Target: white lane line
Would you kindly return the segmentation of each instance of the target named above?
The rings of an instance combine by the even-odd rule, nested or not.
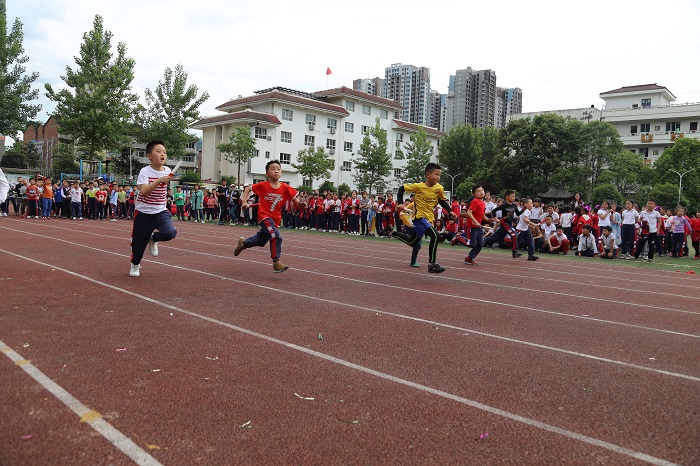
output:
[[[171,268],[197,273],[211,277],[261,289],[267,291],[315,301],[340,307],[345,307],[365,312],[384,315],[400,319],[427,324],[433,327],[438,326],[455,330],[461,333],[468,333],[535,348],[620,366],[627,368],[688,380],[695,382],[700,382],[700,377],[653,368],[626,362],[541,344],[512,338],[463,327],[425,319],[418,317],[379,310],[362,306],[304,294],[224,276],[208,272],[181,266],[148,260],[143,260],[146,262]],[[63,268],[39,262],[33,259],[26,259],[97,283],[101,283]],[[88,246],[80,245],[82,247],[122,257],[130,257],[125,255]],[[18,257],[24,257],[8,251],[0,249],[0,251]],[[237,260],[257,264],[263,263],[242,259]],[[103,284],[111,288],[116,288],[111,285]],[[191,313],[199,318],[200,314]],[[206,315],[201,318],[209,319]],[[266,261],[265,265],[270,266]]]
[[[502,288],[513,289],[519,292],[534,292],[544,295],[551,295],[560,296],[570,299],[579,299],[603,302],[609,305],[610,299],[592,296],[545,290],[509,285],[501,282],[497,283],[486,282],[443,275],[439,278],[464,284],[481,285],[493,288]],[[395,273],[397,272],[408,275],[426,275],[421,273],[404,270],[340,261],[336,259],[332,260],[296,254],[286,253],[284,256],[295,257],[322,262],[374,269]],[[617,301],[618,304],[635,307],[666,311],[683,314],[700,315],[700,311],[692,311],[640,303]],[[194,239],[186,239],[182,240],[209,245],[213,245],[230,248],[231,244],[224,244]],[[163,245],[164,248],[201,254],[208,254],[168,245]],[[115,236],[108,236],[99,233],[85,232],[87,234],[104,238],[123,239]],[[674,295],[675,298],[684,298],[696,300],[700,298],[693,296]],[[509,274],[504,274],[509,280],[515,277],[530,278],[524,276]],[[381,260],[405,263],[405,261],[391,258],[385,258]],[[338,252],[295,246],[296,248],[309,249],[316,251]],[[644,290],[632,290],[636,292],[648,292]],[[569,314],[563,314],[572,317],[582,317]],[[305,271],[304,269],[295,268],[296,270]],[[209,255],[216,257],[221,257],[214,254]],[[565,283],[570,284],[570,282],[560,280]],[[500,274],[498,271],[490,273]],[[617,291],[616,287],[609,287]],[[667,298],[667,293],[662,295]],[[549,282],[557,280],[547,280]]]
[[[174,306],[122,288],[96,280],[78,273],[29,258],[0,249],[0,251],[36,264],[52,268],[93,283],[171,310],[179,312],[278,345],[351,369],[385,380],[453,401],[498,416],[549,432],[553,432],[576,441],[584,443],[656,465],[674,465],[675,463],[598,439],[523,416],[434,388],[404,379],[332,356],[257,332]]]
[[[99,414],[86,406],[37,368],[0,340],[0,353],[3,353],[45,389],[53,395],[67,407],[80,417],[81,421],[88,424],[114,446],[139,465],[151,466],[162,465],[160,463],[125,435],[102,418]]]

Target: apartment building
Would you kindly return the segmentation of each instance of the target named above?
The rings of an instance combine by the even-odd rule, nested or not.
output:
[[[402,106],[396,117],[401,120],[425,126],[430,126],[430,69],[426,67],[418,67],[411,65],[406,65],[398,63],[385,68],[385,92],[382,96],[395,102]]]
[[[469,67],[462,70],[457,70],[455,74],[450,76],[446,103],[444,132],[449,131],[452,127],[465,124],[477,127],[494,126],[496,122],[496,73],[492,70],[474,70]]]
[[[298,152],[312,146],[323,146],[335,164],[329,179],[336,185],[345,183],[354,187],[354,162],[358,157],[363,138],[379,117],[380,126],[387,131],[390,152],[394,154],[392,177],[386,180],[391,188],[397,189],[405,161],[396,157],[410,140],[410,136],[419,130],[421,125],[393,118],[394,112],[402,111],[403,107],[392,100],[344,87],[309,93],[278,87],[257,91],[253,95],[234,99],[217,107],[223,114],[204,118],[193,124],[192,128],[202,130],[201,175],[203,179],[218,180],[223,176],[236,175],[238,171],[237,165],[228,162],[217,148],[219,144],[229,141],[230,135],[237,126],[248,126],[256,142],[255,152],[241,171],[241,184],[265,181],[265,164],[272,159],[279,159],[283,168],[282,181],[294,186],[310,185],[310,181],[303,179],[291,165],[297,162]],[[443,133],[436,129],[425,127],[436,158],[439,140]],[[315,180],[314,188],[325,180]]]

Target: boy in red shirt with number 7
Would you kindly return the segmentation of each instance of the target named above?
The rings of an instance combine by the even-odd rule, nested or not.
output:
[[[484,231],[482,225],[482,221],[485,215],[486,206],[484,200],[485,192],[482,186],[475,186],[472,190],[473,199],[470,204],[466,213],[469,220],[470,236],[470,242],[472,249],[465,258],[464,263],[467,265],[477,265],[475,259],[483,247],[484,243]]]
[[[269,240],[271,256],[273,263],[273,272],[278,273],[284,272],[288,267],[280,262],[282,239],[279,234],[278,227],[281,221],[281,212],[284,205],[291,200],[297,210],[302,210],[305,206],[298,199],[298,192],[287,184],[280,182],[282,172],[280,161],[271,159],[266,165],[266,174],[269,181],[261,182],[245,188],[242,200],[243,205],[247,204],[251,190],[259,198],[257,221],[261,228],[256,235],[248,238],[240,237],[233,256],[237,256],[245,249],[257,246],[262,248]]]

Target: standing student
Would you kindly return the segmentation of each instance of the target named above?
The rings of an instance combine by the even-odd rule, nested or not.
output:
[[[634,209],[632,200],[628,199],[625,204],[625,210],[622,211],[621,216],[622,220],[621,225],[621,258],[629,259],[634,245],[634,236],[637,222],[639,218],[638,212]]]
[[[288,267],[280,262],[282,239],[279,234],[278,227],[281,221],[281,211],[286,202],[291,201],[295,207],[300,210],[301,205],[298,199],[298,192],[289,185],[280,182],[282,172],[281,163],[277,160],[271,160],[266,165],[266,173],[268,181],[257,183],[244,189],[242,204],[247,205],[251,191],[258,197],[259,201],[257,219],[260,229],[256,235],[248,238],[240,237],[234,252],[234,256],[238,256],[244,249],[264,246],[269,240],[271,257],[273,262],[273,272],[278,273],[286,271]]]
[[[415,253],[420,247],[420,243],[424,235],[429,237],[429,258],[428,273],[442,273],[446,269],[436,262],[436,255],[438,244],[438,236],[433,226],[434,212],[435,205],[439,204],[449,212],[451,206],[447,203],[444,193],[444,188],[439,183],[442,170],[437,163],[427,163],[425,170],[426,181],[419,183],[404,184],[399,189],[397,199],[404,199],[404,192],[411,192],[415,194],[413,200],[415,207],[412,217],[413,223],[413,231],[409,233],[396,232],[392,233],[391,217],[387,217],[386,209],[384,214],[389,223],[385,229],[388,236],[396,238],[413,248]]]
[[[147,245],[151,255],[155,257],[159,254],[157,243],[161,241],[169,241],[176,237],[177,232],[172,222],[172,215],[166,208],[167,187],[172,177],[170,168],[165,165],[167,158],[165,143],[161,141],[150,141],[146,147],[146,155],[151,164],[141,169],[138,176],[137,181],[139,192],[135,202],[135,210],[131,242],[132,250],[130,276],[136,277],[140,276],[140,263]]]
[[[36,180],[32,178],[29,179],[29,184],[26,189],[27,201],[27,210],[28,214],[27,218],[33,217],[38,219],[38,205],[40,194],[38,186],[36,184]]]
[[[472,194],[473,198],[466,212],[467,217],[471,223],[469,224],[470,234],[470,244],[473,248],[465,258],[464,263],[468,265],[477,265],[475,259],[483,247],[484,243],[484,231],[482,224],[485,214],[486,205],[483,200],[485,193],[483,187],[479,186],[472,187]]]
[[[108,193],[110,208],[110,221],[117,221],[118,213],[118,202],[119,188],[115,186]]]
[[[518,231],[517,242],[521,245],[526,245],[528,252],[528,261],[535,261],[540,258],[534,254],[534,240],[530,228],[531,227],[537,228],[537,224],[536,224],[530,220],[532,204],[532,200],[530,198],[526,198],[523,203],[524,210],[520,216],[516,229]]]
[[[182,191],[182,187],[178,186],[176,189],[176,192],[173,197],[176,207],[177,217],[180,221],[184,220],[185,193]]]
[[[692,260],[696,260],[700,259],[700,209],[698,209],[694,217],[690,220],[691,228],[691,239],[695,254]]]
[[[683,249],[688,232],[692,231],[692,227],[685,215],[685,208],[681,206],[677,206],[675,210],[675,215],[669,219],[672,235],[672,258],[682,257],[683,253]]]
[[[641,232],[634,256],[635,261],[639,258],[641,254],[645,244],[647,244],[648,252],[648,258],[645,258],[645,261],[652,262],[656,245],[657,234],[660,228],[662,222],[660,213],[655,210],[655,201],[649,199],[646,204],[646,208],[640,213],[641,223]]]
[[[73,186],[70,192],[71,204],[71,215],[73,220],[77,219],[82,220],[83,218],[82,205],[82,201],[83,191],[78,182],[77,181],[73,183]]]
[[[190,198],[190,217],[194,220],[195,224],[198,220],[202,222],[200,223],[205,223],[203,211],[204,205],[204,196],[199,184],[195,184],[192,192]]]
[[[219,218],[218,225],[224,225],[228,214],[228,202],[229,190],[226,179],[221,179],[221,185],[216,188],[216,193],[220,210],[219,214]]]

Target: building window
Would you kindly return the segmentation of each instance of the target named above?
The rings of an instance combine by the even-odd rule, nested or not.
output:
[[[656,125],[655,127],[655,131],[660,131],[661,126],[660,125]]]
[[[653,155],[657,155],[659,154],[659,150],[658,149],[654,149],[653,151]]]
[[[650,124],[648,123],[644,123],[640,124],[640,132],[643,133],[649,133],[650,131]]]
[[[257,126],[255,128],[255,138],[260,139],[266,139],[267,137],[267,130],[268,129]]]
[[[331,128],[336,129],[337,127],[337,121],[336,119],[328,118],[327,123],[327,128]]]
[[[645,159],[648,158],[649,152],[649,148],[640,148],[639,151],[640,155],[641,153]]]
[[[630,128],[630,132],[632,135],[637,134],[637,125],[632,125]]]
[[[401,169],[399,168],[394,168],[394,177],[396,178],[400,178],[401,176]]]
[[[397,133],[396,137],[396,141],[399,142],[403,142],[404,136],[404,134],[402,133]]]
[[[344,142],[344,151],[347,152],[352,152],[353,150],[353,143],[351,142]]]
[[[308,187],[312,187],[312,183],[310,179],[303,179],[302,184],[303,186]]]
[[[285,120],[292,121],[293,119],[293,111],[288,109],[282,109],[282,119]]]
[[[265,153],[265,157],[266,159],[270,159],[270,155],[271,155],[270,151],[266,151]]]
[[[284,165],[289,165],[291,161],[291,154],[285,153],[280,153],[280,163]]]
[[[362,113],[365,115],[371,115],[371,107],[368,105],[362,105]]]
[[[363,135],[368,135],[369,133],[369,126],[366,126],[362,125],[361,127],[361,131]]]
[[[197,142],[188,142],[186,146],[187,149],[195,149],[196,143]]]
[[[395,158],[397,159],[401,159],[403,154],[402,155],[402,151],[400,149],[396,149],[398,150],[395,150]]]
[[[641,105],[643,108],[647,107],[651,107],[651,99],[649,98],[645,98],[641,99]]]
[[[306,124],[314,124],[315,126],[316,120],[316,115],[306,114],[306,121],[305,119]]]
[[[353,164],[349,161],[344,161],[341,170],[344,171],[351,171],[351,164]]]
[[[679,122],[667,122],[666,125],[666,132],[673,132],[680,131],[681,123]]]
[[[256,149],[253,149],[252,154],[253,157],[259,157],[260,155],[260,151]]]
[[[335,150],[336,146],[336,140],[334,139],[327,139],[326,148],[327,149],[331,150]]]
[[[697,131],[698,126],[698,122],[690,122],[689,126],[689,130],[692,131]]]
[[[345,131],[349,133],[354,133],[354,123],[346,122],[345,123]]]
[[[351,101],[346,101],[345,107],[347,111],[354,112],[355,110],[355,103]]]
[[[281,142],[291,143],[292,141],[292,134],[291,132],[281,131]]]
[[[305,145],[308,146],[314,146],[315,144],[315,136],[309,135],[305,135]]]
[[[382,119],[388,119],[388,111],[386,110],[380,110],[380,115]]]

